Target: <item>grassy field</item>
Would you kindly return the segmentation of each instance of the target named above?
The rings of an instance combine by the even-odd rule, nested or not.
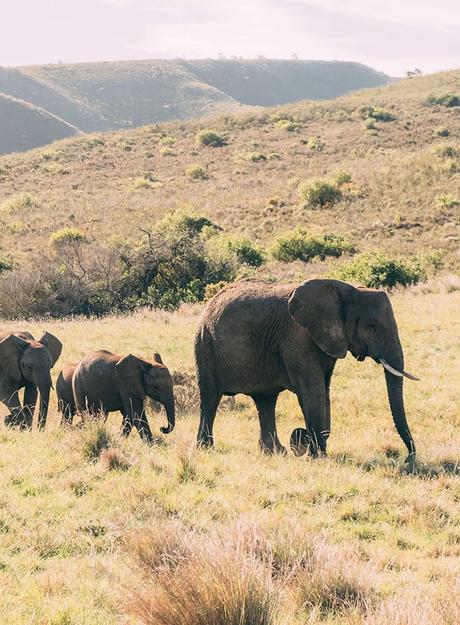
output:
[[[265,457],[258,452],[255,407],[242,396],[224,405],[216,419],[216,449],[208,451],[194,449],[198,417],[192,384],[178,389],[180,414],[175,432],[150,449],[133,436],[127,441],[119,439],[120,414],[110,416],[106,429],[61,430],[54,404],[46,432],[19,433],[1,428],[0,517],[0,621],[9,625],[109,625],[114,623],[156,625],[295,625],[324,622],[345,625],[455,625],[459,616],[460,503],[459,460],[460,292],[434,284],[395,293],[392,298],[409,369],[423,380],[406,384],[406,407],[419,452],[418,471],[409,475],[403,467],[403,447],[391,422],[381,370],[371,362],[339,361],[333,384],[333,416],[329,458],[312,461],[303,457]],[[132,317],[28,323],[22,325],[36,334],[46,327],[63,341],[64,349],[56,369],[98,347],[148,356],[158,349],[172,371],[193,372],[192,339],[200,307],[182,307],[177,313],[139,312]],[[284,393],[278,407],[280,439],[286,443],[292,429],[301,424],[300,411],[291,393]],[[98,456],[96,443],[108,434],[111,444]],[[153,414],[150,421],[157,432],[165,416]]]

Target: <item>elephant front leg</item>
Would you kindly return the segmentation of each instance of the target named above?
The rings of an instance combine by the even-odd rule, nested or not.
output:
[[[153,443],[153,437],[147,418],[144,407],[144,404],[142,399],[135,397],[129,397],[123,400],[124,408],[126,415],[124,418],[124,424],[128,424],[128,419],[137,429],[141,438],[148,443]]]
[[[310,452],[313,457],[317,457],[319,453],[326,454],[327,440],[330,433],[330,408],[328,388],[326,388],[326,384],[322,380],[314,384],[309,384],[308,387],[304,386],[297,393],[300,406],[302,410],[306,427],[306,440],[302,441],[302,445]]]
[[[278,394],[274,395],[253,395],[252,398],[256,405],[258,413],[260,426],[260,437],[259,441],[262,451],[270,454],[275,452],[285,454],[286,450],[282,445],[279,440],[276,427],[275,411]]]
[[[38,395],[37,389],[33,384],[29,384],[25,387],[24,396],[23,418],[24,428],[32,429],[33,418]]]
[[[27,425],[25,423],[24,415],[23,411],[19,397],[18,391],[17,390],[10,393],[5,397],[3,398],[3,402],[8,408],[11,413],[4,418],[4,422],[5,426],[10,427],[18,427],[21,429],[27,429]]]

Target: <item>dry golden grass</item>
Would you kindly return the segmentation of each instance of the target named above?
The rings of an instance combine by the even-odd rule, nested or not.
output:
[[[205,625],[276,625],[326,622],[339,625],[456,625],[460,609],[458,579],[460,559],[460,426],[458,381],[460,374],[460,295],[452,278],[443,289],[436,284],[398,292],[392,298],[406,355],[407,368],[422,377],[422,383],[406,383],[406,407],[419,452],[418,472],[409,475],[403,468],[403,447],[391,422],[381,369],[371,362],[340,361],[333,382],[333,416],[329,458],[317,460],[263,456],[258,452],[256,408],[244,397],[219,412],[216,421],[216,448],[209,452],[193,447],[199,418],[193,403],[179,418],[176,431],[149,449],[134,433],[127,441],[120,438],[121,415],[110,415],[106,428],[111,446],[92,457],[86,451],[101,435],[94,424],[80,430],[60,429],[54,403],[46,432],[19,433],[1,428],[0,517],[0,622],[15,625],[106,625],[115,623],[135,625]],[[65,346],[58,366],[77,360],[88,351],[103,347],[122,353],[130,351],[148,357],[155,350],[178,375],[192,370],[193,333],[200,307],[184,307],[176,314],[141,312],[131,317],[27,323],[22,326],[37,334],[45,328],[60,337]],[[292,429],[301,424],[300,411],[292,394],[284,393],[279,404],[278,419],[281,440],[286,442]],[[164,414],[150,414],[154,431],[164,421]]]

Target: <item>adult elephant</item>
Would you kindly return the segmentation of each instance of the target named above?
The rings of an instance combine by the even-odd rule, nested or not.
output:
[[[58,359],[62,350],[62,344],[56,337],[46,331],[37,342],[29,332],[0,333],[0,399],[9,409],[10,413],[5,419],[5,425],[22,429],[31,429],[38,393],[40,391],[40,401],[38,423],[39,430],[45,428],[49,404],[50,391],[52,384],[50,371]],[[22,407],[18,391],[24,387],[24,401]]]
[[[141,437],[148,442],[152,442],[153,438],[144,407],[144,401],[146,397],[156,400],[166,408],[168,426],[160,428],[163,433],[171,433],[175,426],[175,407],[172,377],[168,369],[163,363],[160,355],[155,352],[153,362],[130,354],[123,356],[117,355],[105,350],[100,350],[86,356],[76,367],[72,377],[73,394],[77,413],[83,415],[87,412],[94,414],[107,414],[113,411],[120,411],[123,416],[122,434],[128,437],[134,425],[138,430]]]
[[[313,456],[326,451],[326,444],[330,431],[330,383],[336,360],[345,357],[349,350],[359,361],[369,357],[384,366],[389,402],[395,426],[409,452],[408,461],[415,461],[415,445],[406,419],[403,397],[403,376],[412,377],[404,371],[404,359],[396,323],[389,299],[383,291],[355,287],[342,281],[323,279],[308,280],[296,288],[244,281],[223,289],[207,305],[200,320],[195,342],[195,354],[201,409],[198,442],[204,445],[213,445],[213,423],[221,396],[241,393],[251,396],[256,405],[260,423],[260,445],[266,452],[285,451],[278,438],[275,419],[275,407],[279,393],[287,389],[296,394],[308,429],[296,429],[291,436],[291,447],[298,456],[308,450]]]

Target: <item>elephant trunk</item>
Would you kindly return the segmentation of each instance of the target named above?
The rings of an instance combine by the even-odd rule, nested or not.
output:
[[[387,358],[385,362],[389,361],[390,369],[385,367],[385,376],[389,402],[395,426],[401,438],[409,451],[409,455],[406,462],[412,462],[415,460],[416,448],[406,419],[403,394],[403,377],[391,372],[391,368],[399,372],[404,371],[404,361],[402,349],[398,339],[395,343],[392,350],[387,352]]]
[[[50,390],[52,386],[51,376],[49,371],[45,374],[44,374],[38,382],[37,385],[40,395],[39,413],[38,422],[38,428],[41,430],[45,429],[47,417],[49,405]]]
[[[167,427],[161,427],[160,429],[162,433],[167,434],[171,433],[175,427],[175,404],[173,392],[171,390],[171,396],[164,404],[166,411],[168,424]]]

